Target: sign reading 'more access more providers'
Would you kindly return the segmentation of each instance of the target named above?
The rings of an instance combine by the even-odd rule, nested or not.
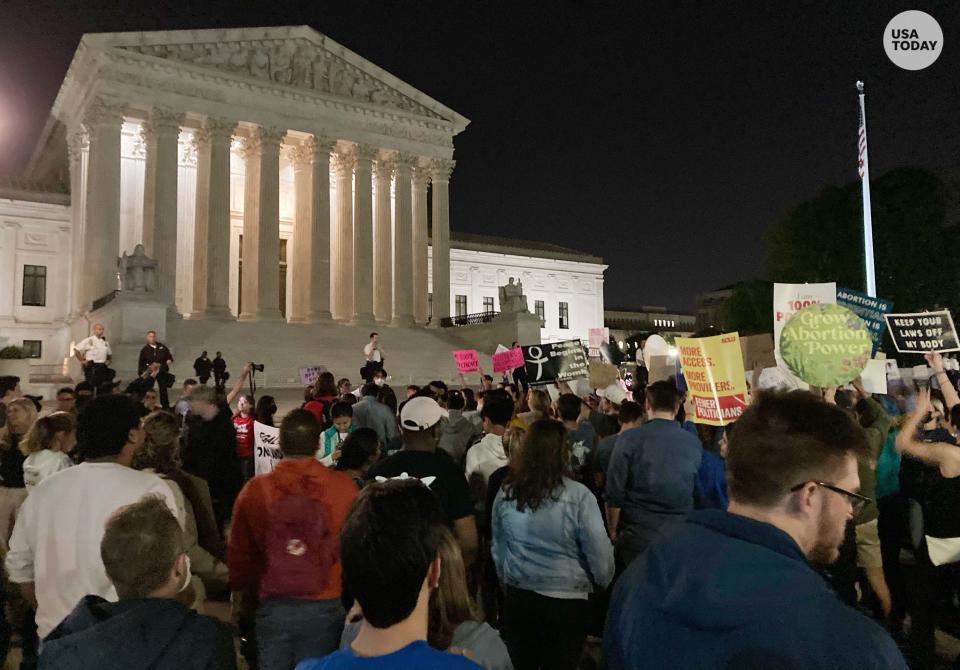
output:
[[[746,382],[738,333],[731,333],[707,338],[676,338],[679,358],[689,395],[694,408],[693,420],[697,423],[718,426],[724,426],[737,420],[746,408]]]

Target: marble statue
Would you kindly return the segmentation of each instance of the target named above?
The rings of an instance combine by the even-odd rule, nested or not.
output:
[[[500,313],[513,313],[528,312],[527,298],[523,293],[522,282],[516,280],[512,277],[510,277],[507,285],[499,287]]]
[[[143,244],[137,244],[132,255],[125,253],[118,259],[122,288],[125,291],[141,293],[156,291],[156,273],[157,261],[146,256]]]

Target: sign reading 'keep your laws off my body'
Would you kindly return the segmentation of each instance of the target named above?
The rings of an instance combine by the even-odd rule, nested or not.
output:
[[[951,352],[960,350],[960,346],[952,317],[948,309],[943,311],[903,314],[885,314],[887,325],[898,352],[903,353]]]

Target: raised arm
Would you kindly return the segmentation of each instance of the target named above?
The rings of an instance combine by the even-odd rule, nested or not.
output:
[[[231,406],[241,391],[244,383],[251,372],[251,368],[249,363],[246,363],[243,368],[240,376],[234,385],[228,393],[226,399],[227,405]]]
[[[937,442],[928,443],[918,440],[916,435],[923,418],[931,409],[929,390],[925,389],[918,392],[916,408],[908,417],[896,438],[896,447],[898,451],[922,461],[927,464],[937,466],[944,477],[950,478],[960,476],[960,449],[953,445]]]
[[[943,360],[941,354],[936,352],[931,352],[924,355],[927,362],[933,371],[944,397],[946,407],[948,411],[957,404],[960,404],[960,396],[944,370]]]

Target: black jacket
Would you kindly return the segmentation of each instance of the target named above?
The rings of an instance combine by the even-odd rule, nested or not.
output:
[[[73,612],[44,640],[38,668],[54,670],[130,670],[134,669],[171,670],[236,670],[236,663],[232,634],[226,625],[212,618],[200,615],[173,600],[163,599],[132,600],[113,603],[93,594],[82,599]]]
[[[230,410],[225,403],[221,403],[216,417],[209,421],[205,421],[194,415],[188,415],[183,440],[182,461],[184,470],[207,481],[213,499],[227,505],[231,508],[243,484],[236,448],[236,430],[233,425]]]
[[[168,363],[173,359],[172,354],[167,346],[158,341],[155,348],[148,344],[143,347],[140,352],[138,364],[138,375],[142,375],[144,370],[150,365],[154,363],[161,363],[161,372],[169,372]]]

